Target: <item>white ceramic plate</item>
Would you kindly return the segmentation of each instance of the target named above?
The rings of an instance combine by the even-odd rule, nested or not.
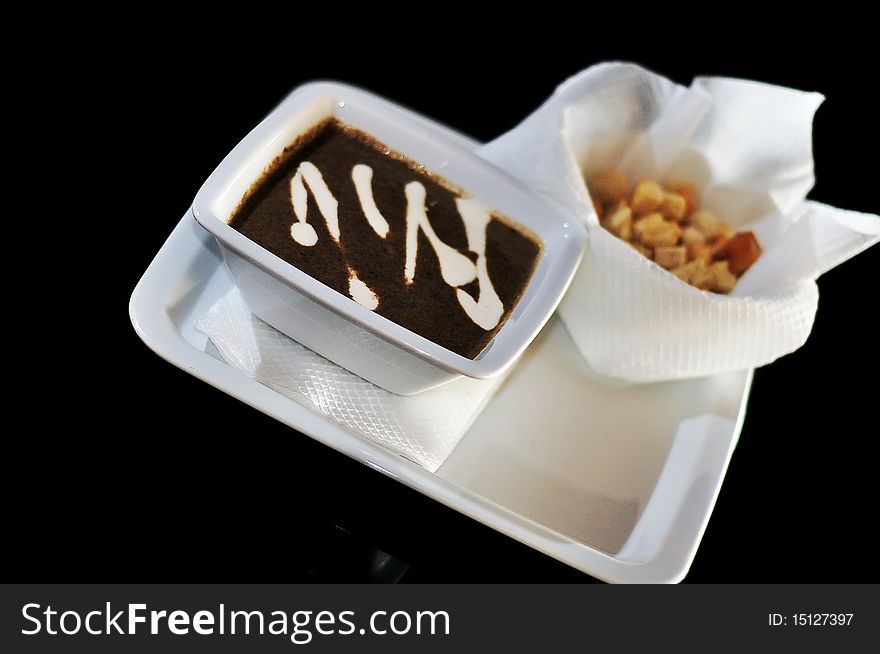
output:
[[[559,320],[551,320],[445,463],[433,474],[259,384],[206,352],[207,340],[192,324],[232,283],[213,238],[197,225],[188,210],[152,263],[131,296],[130,313],[135,329],[148,346],[171,363],[290,426],[471,517],[595,577],[612,582],[677,582],[686,574],[706,526],[741,427],[752,374],[743,371],[700,380],[633,386],[612,386],[598,380],[586,369]]]

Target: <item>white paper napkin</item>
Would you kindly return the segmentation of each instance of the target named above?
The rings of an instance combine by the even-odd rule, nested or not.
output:
[[[481,380],[463,378],[414,396],[402,397],[384,390],[329,361],[274,329],[251,314],[236,287],[216,302],[205,315],[196,320],[196,328],[208,335],[228,364],[285,396],[312,408],[343,426],[398,453],[431,471],[435,471],[447,457],[473,422],[503,379]]]
[[[652,381],[699,376],[763,365],[803,345],[811,329],[818,302],[817,276],[880,240],[880,218],[803,200],[814,183],[811,136],[813,115],[823,96],[755,82],[718,78],[698,78],[688,88],[634,65],[613,63],[594,66],[564,82],[546,102],[518,126],[478,151],[531,187],[580,217],[586,223],[590,240],[582,263],[559,311],[580,352],[598,373],[631,381]],[[754,230],[765,252],[728,297],[694,289],[650,261],[600,227],[583,177],[614,168],[623,169],[633,182],[643,177],[693,182],[701,192],[701,205],[719,214],[739,230]]]

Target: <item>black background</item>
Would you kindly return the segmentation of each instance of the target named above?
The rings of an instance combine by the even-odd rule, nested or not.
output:
[[[21,393],[42,409],[25,411],[30,426],[11,437],[5,468],[13,489],[4,501],[5,532],[13,574],[26,580],[266,581],[395,579],[414,582],[515,581],[590,581],[588,577],[470,520],[283,426],[162,361],[139,341],[128,321],[127,301],[138,279],[216,163],[290,90],[307,79],[332,78],[357,84],[485,141],[514,126],[568,76],[603,59],[633,60],[684,84],[697,74],[729,75],[822,92],[828,99],[815,118],[816,186],[809,197],[845,208],[878,211],[875,79],[877,56],[865,16],[814,4],[693,6],[664,3],[558,9],[547,3],[478,16],[477,7],[427,3],[396,8],[373,4],[355,12],[326,2],[319,16],[300,8],[283,12],[250,4],[229,9],[207,6],[191,13],[125,12],[85,4],[66,14],[53,31],[34,30],[49,63],[17,62],[51,91],[49,171],[36,190],[38,238],[64,264],[51,292],[35,285],[44,335],[26,341],[40,352]],[[876,290],[880,252],[875,248],[820,279],[821,305],[812,335],[803,349],[757,372],[742,437],[687,582],[877,581],[878,561],[871,554],[877,495],[877,355]],[[377,566],[377,549],[392,555],[394,565]]]

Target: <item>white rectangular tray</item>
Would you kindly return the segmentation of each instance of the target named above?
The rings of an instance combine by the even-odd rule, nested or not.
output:
[[[194,320],[229,289],[231,282],[213,239],[195,221],[188,210],[148,268],[131,297],[130,313],[135,329],[148,346],[171,363],[290,426],[471,517],[595,577],[612,582],[677,582],[685,576],[706,526],[743,421],[752,373],[747,371],[698,380],[634,386],[614,386],[597,380],[584,366],[561,323],[553,318],[444,464],[433,474],[245,376],[206,352],[206,337],[192,327]]]

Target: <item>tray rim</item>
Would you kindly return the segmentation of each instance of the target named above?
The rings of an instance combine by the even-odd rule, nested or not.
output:
[[[249,378],[186,341],[172,322],[166,310],[168,286],[161,282],[178,263],[189,260],[180,254],[187,251],[187,237],[198,238],[186,232],[200,229],[188,209],[155,256],[134,289],[129,302],[129,316],[137,334],[151,350],[170,363],[214,387],[314,439],[447,506],[578,570],[604,581],[622,583],[677,583],[686,575],[705,531],[742,428],[754,370],[747,370],[736,420],[723,461],[712,483],[712,491],[697,529],[677,552],[661,551],[656,557],[643,561],[626,561],[558,532],[470,490],[443,478],[366,439]],[[212,237],[205,231],[199,245]]]

